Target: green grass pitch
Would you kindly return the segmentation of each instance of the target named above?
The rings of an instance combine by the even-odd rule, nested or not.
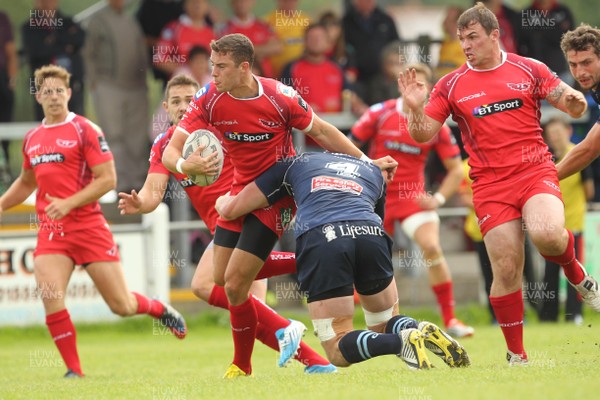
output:
[[[450,369],[432,354],[431,359],[436,368],[429,371],[409,371],[401,360],[393,356],[381,357],[344,369],[333,375],[311,376],[303,374],[303,366],[296,362],[285,368],[276,368],[277,353],[257,342],[253,359],[254,377],[227,381],[222,378],[232,356],[232,345],[226,313],[211,312],[189,319],[189,335],[183,342],[166,333],[149,318],[138,317],[113,324],[78,325],[79,351],[86,377],[80,380],[66,380],[62,378],[65,368],[44,327],[20,329],[0,328],[0,399],[150,399],[154,400],[213,399],[219,400],[298,399],[306,400],[361,399],[425,400],[442,399],[541,399],[598,398],[600,391],[600,316],[587,314],[585,325],[525,323],[525,341],[531,364],[528,368],[509,368],[504,360],[504,342],[499,327],[478,324],[475,337],[462,340],[471,357],[473,365],[466,369]],[[414,311],[410,315],[438,322],[433,313]],[[323,353],[316,338],[308,333],[304,339]],[[310,326],[306,314],[294,315]],[[361,326],[359,317],[355,326]]]

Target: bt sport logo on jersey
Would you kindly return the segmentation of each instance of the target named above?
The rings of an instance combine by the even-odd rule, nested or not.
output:
[[[478,118],[484,117],[490,115],[501,112],[508,111],[520,108],[523,106],[523,101],[520,99],[510,99],[494,103],[478,106],[473,109],[473,115]]]

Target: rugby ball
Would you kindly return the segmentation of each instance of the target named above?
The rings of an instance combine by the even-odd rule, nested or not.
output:
[[[207,157],[216,151],[217,153],[218,165],[217,163],[218,170],[216,175],[188,175],[188,178],[198,186],[208,186],[214,183],[219,177],[222,171],[224,155],[220,141],[213,133],[205,129],[199,129],[190,134],[185,143],[183,149],[182,157],[186,159],[200,147],[205,146],[201,153],[202,158]]]

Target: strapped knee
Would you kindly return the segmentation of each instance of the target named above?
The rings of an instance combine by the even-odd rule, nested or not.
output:
[[[345,316],[342,317],[319,319],[312,320],[315,334],[319,339],[326,354],[330,362],[339,367],[345,367],[351,364],[344,358],[339,349],[338,344],[341,339],[349,332],[353,330],[353,316]]]
[[[338,317],[312,320],[315,334],[321,342],[325,342],[335,338],[339,339],[349,332],[353,330],[353,316],[346,316],[344,317]]]
[[[437,266],[441,264],[445,261],[445,257],[443,255],[431,260],[430,261],[429,267],[433,267]]]
[[[363,307],[365,318],[366,325],[371,329],[374,327],[380,326],[384,327],[388,320],[390,320],[393,316],[398,315],[399,311],[398,304],[397,300],[391,307],[385,310],[378,312],[371,312],[367,310]]]

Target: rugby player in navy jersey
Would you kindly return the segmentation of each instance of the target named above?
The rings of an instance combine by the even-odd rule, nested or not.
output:
[[[301,291],[306,294],[309,310],[315,331],[330,361],[336,366],[344,367],[381,355],[394,354],[403,359],[411,369],[427,369],[431,367],[425,348],[440,356],[449,367],[469,366],[470,362],[465,348],[434,324],[424,321],[420,323],[410,317],[399,315],[397,287],[394,280],[391,253],[391,240],[384,231],[382,223],[384,210],[386,184],[382,173],[391,174],[398,163],[388,156],[371,162],[363,161],[348,155],[327,153],[305,153],[277,163],[234,196],[224,195],[217,200],[216,209],[224,220],[235,219],[256,209],[266,207],[287,196],[293,195],[297,208],[295,228],[298,277]],[[353,293],[356,287],[365,315],[368,330],[354,330],[352,321],[354,312]]]

